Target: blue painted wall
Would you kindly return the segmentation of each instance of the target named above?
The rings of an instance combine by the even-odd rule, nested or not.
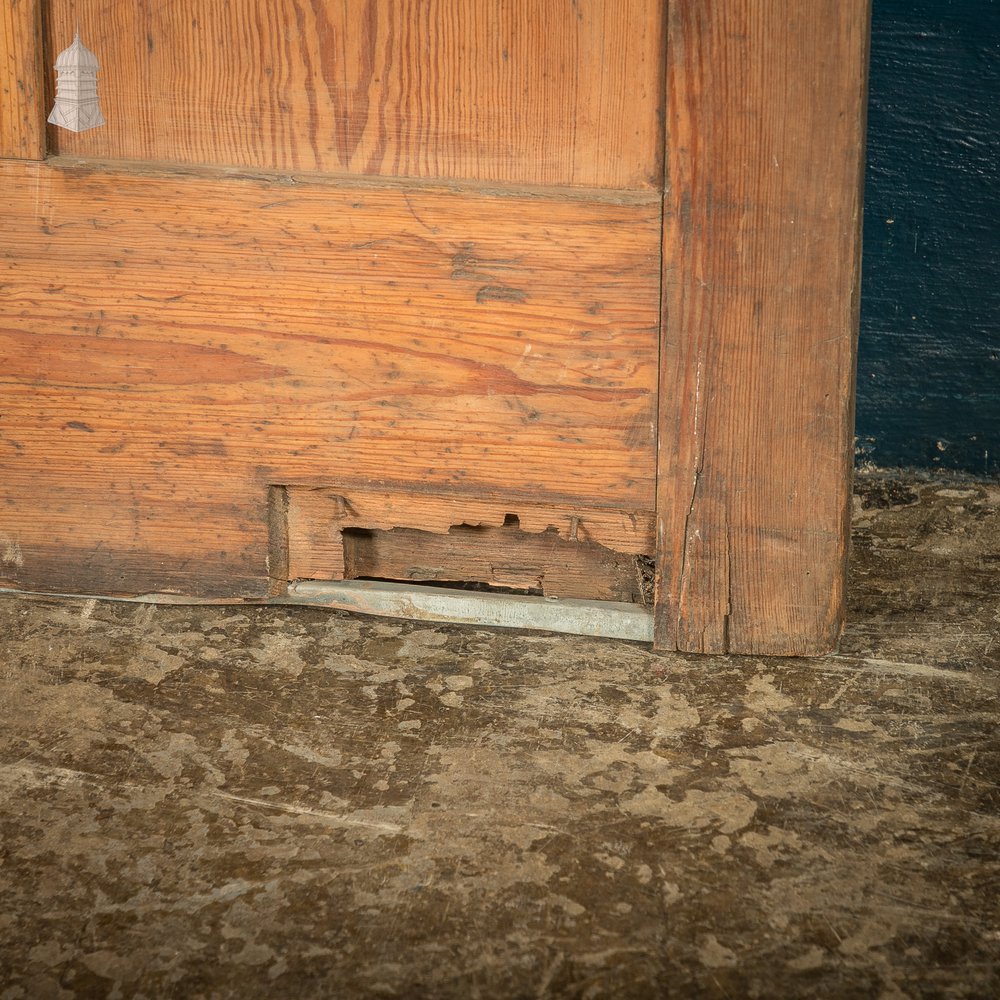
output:
[[[880,465],[951,469],[990,475],[1000,474],[1000,0],[874,0],[861,328],[859,351],[857,425],[859,459]]]

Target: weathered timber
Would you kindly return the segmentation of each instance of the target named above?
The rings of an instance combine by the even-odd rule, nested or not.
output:
[[[656,189],[661,180],[663,0],[520,0],[516,3],[408,0],[173,0],[169,4],[108,3],[104,0],[52,0],[46,7],[48,36],[56,46],[71,39],[76,17],[101,62],[101,100],[107,125],[82,135],[52,132],[59,152],[70,155],[199,164],[224,164],[288,171],[310,170],[395,177],[446,178],[498,182]]]
[[[41,159],[45,156],[44,104],[45,92],[42,59],[40,0],[0,0],[0,158]]]
[[[627,556],[651,555],[655,549],[652,512],[593,507],[588,503],[567,504],[554,501],[541,503],[511,494],[489,498],[439,490],[434,493],[353,487],[346,489],[293,486],[273,495],[273,519],[286,524],[287,579],[341,579],[345,577],[343,530],[355,528],[385,532],[401,527],[446,535],[451,529],[462,525],[479,528],[499,528],[515,525],[527,536],[544,536],[550,549],[561,542],[579,542],[599,550]],[[448,561],[458,575],[452,579],[475,579],[461,573],[458,557]],[[356,574],[394,577],[391,571]],[[580,593],[569,596],[599,597],[597,593]]]
[[[600,505],[616,522],[653,509],[660,199],[646,195],[599,197],[540,190],[505,196],[468,191],[231,177],[222,171],[165,172],[55,159],[42,164],[0,163],[0,277],[6,297],[0,344],[4,389],[0,507],[4,583],[29,589],[121,593],[171,590],[215,596],[263,596],[270,589],[268,487],[307,484],[492,500],[520,515],[520,502],[557,509]],[[592,523],[582,511],[581,538]]]
[[[668,9],[666,174],[662,348],[660,391],[656,643],[659,648],[709,652],[813,654],[834,648],[842,627],[851,459],[868,17],[867,0],[824,0],[792,6],[775,0],[679,0]]]
[[[555,529],[541,533],[523,532],[514,521],[502,527],[455,525],[443,534],[404,528],[387,530],[347,529],[343,533],[345,579],[378,579],[407,582],[446,584],[475,584],[548,596],[652,604],[652,587],[642,557],[623,554],[592,543],[561,539]]]

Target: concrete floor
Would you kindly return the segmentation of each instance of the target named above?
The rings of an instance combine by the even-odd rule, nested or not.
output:
[[[0,1000],[60,997],[394,997],[417,998],[779,997],[1000,997],[1000,485],[901,483],[872,476],[859,483],[849,627],[840,655],[814,661],[660,656],[628,643],[364,619],[310,609],[146,606],[78,600],[0,598]]]

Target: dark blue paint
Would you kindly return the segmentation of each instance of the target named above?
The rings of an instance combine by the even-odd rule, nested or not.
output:
[[[857,427],[860,456],[878,464],[946,468],[996,476],[1000,469],[1000,0],[874,0],[864,240],[861,338],[859,348]]]

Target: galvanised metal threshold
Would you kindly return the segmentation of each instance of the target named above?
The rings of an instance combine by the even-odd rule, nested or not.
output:
[[[298,581],[290,583],[285,594],[259,601],[236,601],[229,599],[196,598],[167,593],[120,597],[78,594],[55,594],[3,589],[0,593],[29,596],[106,600],[167,605],[232,605],[243,606],[282,605],[319,607],[384,617],[465,625],[543,631],[644,642],[653,642],[653,614],[651,608],[627,603],[471,591],[398,583],[352,580],[348,581]]]

